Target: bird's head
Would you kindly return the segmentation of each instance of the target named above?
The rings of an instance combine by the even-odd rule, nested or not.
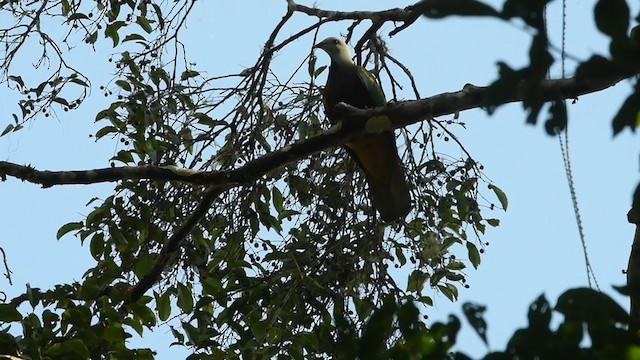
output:
[[[352,65],[353,63],[350,52],[348,46],[343,39],[335,37],[330,37],[313,46],[317,48],[324,50],[330,57],[333,62],[339,65]]]

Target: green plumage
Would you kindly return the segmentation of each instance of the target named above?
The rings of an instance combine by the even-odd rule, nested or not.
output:
[[[380,134],[368,134],[359,136],[346,142],[344,146],[365,173],[373,205],[379,212],[383,220],[388,221],[403,219],[411,209],[411,201],[408,187],[398,154],[393,131],[386,131]],[[332,123],[340,120],[334,109],[336,104],[343,102],[358,108],[369,108],[387,105],[384,95],[374,78],[367,70],[352,63],[340,63],[332,61],[323,95],[326,114]]]

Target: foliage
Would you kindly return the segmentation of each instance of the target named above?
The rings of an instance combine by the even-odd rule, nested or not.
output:
[[[278,355],[302,358],[308,354],[369,357],[378,350],[403,358],[420,350],[443,356],[450,349],[459,325],[456,319],[427,329],[419,319],[416,304],[432,303],[424,287],[436,288],[452,300],[457,299],[457,286],[464,285],[466,264],[452,254],[463,251],[474,268],[480,264],[486,226],[498,226],[499,220],[487,216],[497,205],[506,210],[508,203],[505,193],[484,178],[483,168],[459,142],[455,132],[465,125],[458,119],[431,119],[402,130],[403,158],[412,184],[415,209],[404,223],[382,224],[372,210],[363,187],[364,182],[342,149],[336,147],[281,167],[251,169],[256,160],[299,139],[312,138],[325,130],[317,80],[327,67],[317,65],[309,43],[309,56],[291,73],[275,74],[270,70],[276,53],[285,53],[293,39],[309,38],[325,23],[324,19],[282,41],[281,29],[296,12],[323,19],[323,11],[290,3],[285,16],[274,28],[254,65],[239,73],[210,75],[190,62],[178,32],[199,4],[194,1],[143,1],[62,0],[37,2],[5,1],[0,11],[10,14],[15,23],[0,33],[7,46],[2,56],[3,81],[18,92],[20,112],[2,134],[18,131],[29,121],[78,108],[93,87],[90,74],[82,74],[69,65],[62,47],[113,48],[114,79],[98,88],[106,102],[94,119],[102,127],[93,135],[97,141],[120,140],[119,150],[109,162],[130,167],[154,165],[197,172],[247,169],[265,175],[219,188],[172,181],[119,178],[110,197],[90,200],[91,212],[83,219],[61,226],[56,237],[71,233],[87,244],[96,263],[80,281],[44,290],[28,287],[23,294],[0,305],[0,321],[6,324],[0,336],[3,351],[33,358],[88,358],[147,359],[155,355],[148,349],[130,349],[127,340],[133,332],[143,335],[168,320],[176,345],[191,347],[193,358],[270,358]],[[409,69],[390,55],[378,31],[384,22],[401,21],[388,35],[404,30],[419,17],[484,16],[502,21],[522,21],[533,30],[529,66],[518,70],[499,62],[499,73],[483,106],[490,112],[507,101],[523,82],[527,89],[523,102],[528,122],[536,122],[549,97],[540,86],[553,62],[542,15],[546,1],[507,0],[501,12],[475,1],[425,1],[406,8],[409,14],[404,20],[380,17],[366,30],[357,18],[349,18],[348,37],[356,42],[356,60],[371,65],[397,101],[401,76],[418,93]],[[614,11],[605,11],[602,0],[595,6],[596,24],[611,40],[611,57],[595,56],[575,69],[577,79],[610,78],[611,72],[638,69],[638,32],[628,33],[629,10],[623,0],[614,1]],[[55,65],[34,74],[14,74],[12,64],[26,56],[25,39],[38,39],[43,49],[37,60]],[[614,120],[614,134],[625,128],[636,129],[638,85]],[[546,129],[553,134],[567,125],[564,94],[553,94]],[[407,270],[406,288],[399,286],[390,269]],[[62,35],[45,33],[43,23],[63,25]],[[440,150],[446,142],[464,155],[454,158]],[[399,336],[404,340],[387,349],[386,345]],[[352,347],[360,341],[380,347]]]
[[[528,327],[516,330],[503,351],[492,352],[482,357],[483,360],[548,359],[640,359],[640,341],[626,330],[629,325],[629,314],[604,293],[586,288],[575,288],[561,294],[554,308],[542,294],[530,305],[528,313]],[[427,331],[421,323],[418,310],[411,301],[400,305],[387,301],[365,324],[361,337],[354,336],[352,332],[347,332],[350,338],[338,343],[336,348],[347,353],[342,358],[377,359],[408,359],[413,358],[432,359],[471,360],[466,354],[454,350],[461,323],[455,316],[450,315],[447,322],[435,322]],[[553,313],[562,316],[562,321],[554,328],[551,323]],[[469,315],[464,311],[474,328],[478,318],[469,319]],[[392,336],[395,329],[399,329],[398,336]],[[371,344],[380,344],[379,349]],[[374,339],[372,332],[379,336]],[[473,307],[469,303],[463,307]],[[341,344],[350,344],[342,348]]]

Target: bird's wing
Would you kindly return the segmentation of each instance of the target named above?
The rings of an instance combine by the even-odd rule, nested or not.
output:
[[[375,106],[386,106],[386,100],[384,94],[381,89],[374,77],[371,73],[362,67],[358,66],[356,69],[359,78],[364,86]]]

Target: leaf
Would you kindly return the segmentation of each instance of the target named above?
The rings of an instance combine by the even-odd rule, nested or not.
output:
[[[146,42],[146,40],[142,35],[133,33],[135,34],[130,34],[126,35],[122,42],[133,41],[141,41]]]
[[[82,86],[87,87],[89,86],[88,83],[82,80],[77,78],[74,78],[70,80],[70,82],[81,85]]]
[[[127,81],[123,80],[116,80],[115,83],[117,85],[123,89],[123,90],[127,91],[131,91],[131,86]]]
[[[508,0],[503,4],[502,17],[509,19],[513,17],[518,17],[522,19],[530,26],[539,30],[539,32],[545,32],[544,25],[544,11],[547,4],[550,0]]]
[[[637,81],[635,91],[627,98],[618,112],[615,116],[612,121],[613,135],[616,136],[627,127],[634,132],[636,127],[640,125],[640,81]]]
[[[104,249],[104,234],[101,232],[97,232],[99,233],[94,234],[91,240],[89,245],[91,254],[94,259],[96,260],[100,260],[102,256]]]
[[[20,321],[22,318],[22,316],[15,306],[9,303],[5,304],[0,304],[0,322],[8,323],[11,322]]]
[[[140,16],[138,16],[136,20],[136,22],[145,32],[150,33],[152,32],[152,28],[150,23],[149,20],[144,17]]]
[[[421,292],[424,287],[425,282],[429,278],[429,274],[427,274],[419,270],[413,270],[408,279],[407,286],[407,291],[414,292]]]
[[[140,279],[141,279],[152,269],[156,259],[156,254],[146,254],[139,257],[136,262],[133,269],[135,275]]]
[[[609,77],[619,71],[619,67],[615,65],[612,61],[606,58],[599,55],[594,55],[588,60],[584,62],[580,63],[576,70],[575,75],[575,79],[596,79],[605,77]]]
[[[68,0],[63,0],[61,1],[62,9],[62,14],[66,16],[69,13],[70,9],[70,5]]]
[[[283,196],[281,192],[278,188],[274,186],[272,189],[272,195],[273,205],[277,212],[280,213],[283,211],[283,200],[284,202]]]
[[[190,70],[185,70],[181,75],[181,80],[183,80],[183,81],[188,79],[199,75],[200,74],[198,71]]]
[[[545,129],[548,135],[556,135],[567,128],[567,122],[568,124],[566,105],[564,100],[557,100],[552,102],[551,106],[549,108],[549,114],[550,116],[545,123]]]
[[[185,313],[191,313],[194,304],[192,295],[190,289],[181,283],[178,283],[178,291],[177,304],[180,309]]]
[[[98,38],[98,33],[99,32],[95,31],[85,39],[88,44],[92,44],[96,43],[96,42]]]
[[[121,150],[120,150],[117,155],[111,158],[113,160],[117,160],[126,164],[129,163],[133,163],[134,161],[133,155],[132,155],[131,151]]]
[[[18,84],[20,88],[24,88],[24,81],[23,81],[21,76],[8,75],[8,79],[13,81],[17,83]]]
[[[615,301],[605,294],[589,288],[576,288],[565,291],[559,298],[555,310],[563,314],[569,320],[573,320],[599,323],[603,325],[607,322],[607,326],[615,326],[616,321],[623,324],[629,322],[629,314],[618,304]]]
[[[89,17],[83,13],[76,12],[68,17],[68,21],[79,20],[85,19],[89,19]]]
[[[65,358],[74,359],[78,358],[85,359],[89,358],[90,353],[88,349],[82,340],[78,339],[74,339],[72,340],[68,340],[60,343],[56,343],[51,346],[47,349],[46,354],[57,358]],[[72,356],[71,354],[75,354],[77,356]]]
[[[10,132],[14,129],[14,125],[13,124],[8,124],[0,135],[1,136],[3,136]]]
[[[113,126],[106,126],[97,131],[95,135],[96,140],[101,138],[106,135],[110,133],[117,133],[118,131],[118,129]]]
[[[480,254],[476,246],[471,242],[467,241],[466,245],[469,259],[473,266],[477,269],[481,261]]]
[[[499,13],[492,7],[481,2],[473,0],[424,0],[418,5],[422,11],[424,16],[432,18],[442,18],[453,15],[466,16],[488,16],[499,17]]]
[[[540,295],[529,307],[528,317],[529,323],[529,327],[535,331],[540,333],[548,331],[551,320],[552,314],[551,307],[544,295]]]
[[[625,37],[629,26],[630,11],[627,2],[624,0],[599,0],[594,7],[594,13],[596,25],[601,32],[613,38]]]
[[[67,100],[63,98],[58,97],[54,97],[52,100],[52,101],[65,106],[69,106],[69,104]]]
[[[126,25],[126,22],[122,21],[116,21],[107,25],[105,29],[105,37],[108,37],[112,39],[113,43],[113,47],[117,46],[119,42],[119,37],[118,30],[122,27]]]
[[[463,304],[463,312],[467,320],[484,343],[488,346],[488,342],[486,334],[487,330],[487,324],[483,317],[486,310],[486,306],[467,302]]]
[[[505,193],[499,188],[496,186],[492,184],[490,184],[488,189],[492,189],[498,198],[501,204],[502,208],[506,211],[508,206],[508,200]]]
[[[158,315],[161,321],[166,321],[169,317],[171,313],[170,292],[166,292],[161,295],[156,297],[156,303]]]
[[[160,8],[157,4],[153,3],[152,5],[154,9],[154,11],[157,17],[159,26],[161,30],[164,28],[164,24],[165,24],[163,15]]]
[[[454,302],[457,300],[458,296],[458,291],[456,287],[450,284],[438,284],[437,286],[441,293],[445,295],[450,301]]]
[[[77,230],[82,228],[83,226],[83,222],[71,222],[62,226],[57,232],[56,236],[57,240],[59,240],[66,234],[74,230]]]

